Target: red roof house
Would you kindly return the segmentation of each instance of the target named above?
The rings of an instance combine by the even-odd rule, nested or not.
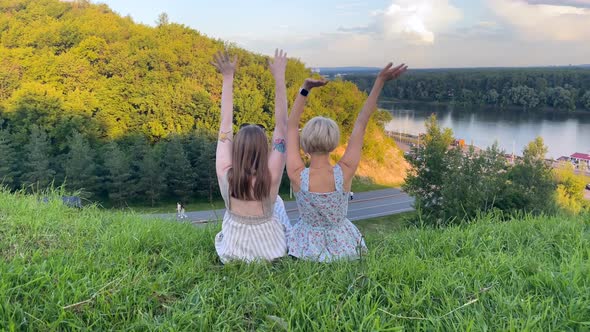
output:
[[[580,166],[587,165],[587,167],[590,167],[590,156],[589,154],[579,153],[575,153],[570,156],[573,163],[574,163]]]
[[[570,156],[570,157],[579,161],[581,160],[586,161],[590,161],[590,154],[579,153],[575,153]]]

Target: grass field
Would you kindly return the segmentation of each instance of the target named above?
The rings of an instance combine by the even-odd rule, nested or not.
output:
[[[220,225],[196,228],[188,224],[143,219],[133,214],[89,208],[79,211],[66,208],[57,200],[44,205],[31,196],[0,194],[0,330],[16,331],[89,330],[231,331],[248,330],[347,331],[446,330],[537,330],[590,330],[590,217],[526,217],[508,222],[500,222],[492,216],[484,217],[474,224],[444,229],[405,227],[404,216],[359,222],[359,226],[365,233],[370,252],[359,261],[322,264],[284,259],[274,263],[220,265],[214,250],[213,239]]]

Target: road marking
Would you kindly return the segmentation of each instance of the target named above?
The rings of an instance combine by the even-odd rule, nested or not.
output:
[[[367,209],[383,207],[389,206],[396,205],[413,202],[413,200],[406,200],[408,201],[404,201],[398,202],[385,204],[379,205],[375,205],[361,208],[353,209],[348,210],[349,214],[351,212],[361,211],[359,210],[367,210]]]
[[[349,220],[354,221],[367,219],[380,217],[397,214],[405,212],[414,211],[414,209],[410,207],[410,208],[403,209],[392,211],[381,213],[372,214],[368,215],[364,215],[360,217],[355,217],[349,218]]]
[[[413,200],[409,200],[407,201],[390,204],[362,208],[354,210],[349,210],[347,216],[349,220],[360,220],[390,215],[415,210],[411,207],[394,210],[388,210],[378,213],[370,214],[366,214],[358,216],[348,216],[352,212],[369,209],[371,208],[375,208],[400,204],[413,202]],[[295,221],[299,219],[299,215],[293,215],[288,217],[291,221]]]

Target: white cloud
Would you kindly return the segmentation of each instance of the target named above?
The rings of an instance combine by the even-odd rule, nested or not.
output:
[[[545,4],[547,5],[566,6],[581,7],[590,8],[590,0],[527,0],[528,3],[533,4]]]
[[[369,23],[363,26],[344,26],[333,32],[313,33],[296,33],[288,29],[263,37],[255,34],[229,40],[241,40],[241,44],[251,50],[267,54],[276,47],[284,48],[290,55],[302,59],[308,66],[381,66],[390,61],[396,63],[405,62],[412,68],[492,66],[527,66],[560,65],[587,63],[590,58],[590,36],[589,19],[585,20],[588,10],[582,6],[562,5],[580,0],[485,0],[493,10],[480,17],[455,24],[463,14],[447,1],[405,0],[395,0],[386,8],[373,14]],[[545,4],[532,4],[533,1],[541,1]]]
[[[401,37],[410,42],[430,44],[434,43],[437,33],[444,31],[453,23],[460,19],[462,15],[461,11],[452,5],[446,0],[393,0],[390,6],[384,11],[375,13],[386,37],[390,38],[396,38]]]
[[[527,40],[583,41],[590,41],[590,9],[579,6],[571,5],[573,1],[541,1],[505,0],[488,0],[487,2],[493,12],[512,26]]]

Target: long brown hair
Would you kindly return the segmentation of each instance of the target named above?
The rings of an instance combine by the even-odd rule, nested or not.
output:
[[[271,176],[268,166],[269,148],[267,138],[265,132],[260,128],[254,125],[249,125],[240,129],[234,138],[232,156],[232,167],[229,171],[228,176],[229,187],[231,196],[237,199],[248,201],[261,201],[270,196]]]

